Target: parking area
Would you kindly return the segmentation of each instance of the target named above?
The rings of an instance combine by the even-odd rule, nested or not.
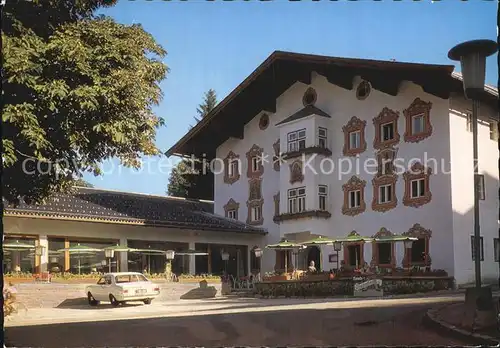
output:
[[[223,345],[357,345],[462,345],[463,343],[439,335],[422,327],[420,321],[426,310],[432,307],[463,300],[462,296],[440,296],[427,298],[359,300],[349,299],[277,299],[273,300],[253,299],[223,299],[159,302],[150,305],[132,304],[113,308],[106,303],[96,308],[85,306],[70,308],[54,308],[34,309],[19,314],[5,324],[7,341],[13,346],[71,347],[86,346],[135,346],[196,345],[212,346]]]

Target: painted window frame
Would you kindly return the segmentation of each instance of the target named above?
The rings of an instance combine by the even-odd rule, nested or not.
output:
[[[404,141],[411,143],[417,143],[431,136],[433,132],[433,129],[430,118],[430,114],[432,107],[432,102],[426,102],[417,97],[411,104],[408,108],[403,111],[404,117],[405,115],[406,124],[404,136]],[[417,117],[422,117],[422,130],[418,132],[415,131],[414,119]]]
[[[358,155],[362,153],[366,150],[367,146],[365,135],[366,121],[362,120],[355,116],[353,116],[342,128],[344,135],[343,155],[349,157],[353,157]],[[355,133],[359,131],[359,146],[355,148],[351,147],[351,133]]]
[[[305,185],[304,187],[300,187],[287,190],[287,208],[288,214],[294,214],[301,213],[306,211],[306,203],[307,193]]]
[[[360,214],[366,211],[365,192],[366,185],[366,181],[361,179],[356,176],[352,176],[342,187],[344,195],[342,210],[343,215],[351,216],[355,216]],[[357,192],[358,190],[360,193],[360,197],[359,206],[353,208],[350,204],[350,198],[351,192]]]

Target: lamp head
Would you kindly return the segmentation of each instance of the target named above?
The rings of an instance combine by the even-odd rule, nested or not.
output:
[[[481,94],[484,90],[486,63],[486,57],[487,57],[497,52],[498,46],[496,42],[491,40],[473,40],[458,44],[449,51],[448,56],[450,60],[460,61],[465,95],[469,99],[477,99],[480,92]]]
[[[114,250],[112,249],[105,249],[105,257],[108,258],[113,258],[114,256]]]
[[[173,260],[175,256],[175,251],[173,250],[167,250],[166,252],[166,256],[167,260]]]
[[[254,249],[255,256],[258,258],[262,257],[263,252],[262,249],[261,249],[257,247],[257,248]]]

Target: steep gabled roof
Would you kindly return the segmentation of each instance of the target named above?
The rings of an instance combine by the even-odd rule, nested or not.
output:
[[[247,233],[266,234],[265,230],[238,221],[214,214],[213,202],[161,196],[79,187],[76,193],[70,194],[56,194],[50,197],[44,204],[36,205],[29,205],[22,203],[17,207],[9,206],[4,199],[5,216],[34,217],[81,221],[100,222],[167,227],[184,229]]]
[[[452,75],[454,65],[440,65],[332,57],[279,51],[275,51],[205,117],[166,152],[167,156],[175,155],[186,156],[193,154],[200,157],[215,158],[215,149],[231,137],[242,139],[244,126],[261,111],[276,112],[276,98],[296,82],[311,83],[311,73],[314,71],[326,77],[329,82],[346,89],[353,89],[353,76],[360,76],[371,83],[372,87],[390,95],[397,95],[399,83],[404,80],[411,81],[421,86],[425,92],[447,99],[451,92],[463,92],[462,81]],[[487,101],[497,103],[498,95],[494,96],[488,88],[483,96]]]
[[[276,124],[277,126],[307,117],[312,115],[316,115],[324,117],[330,118],[331,116],[322,110],[312,105],[308,105],[303,108],[297,112],[288,117],[282,121]]]

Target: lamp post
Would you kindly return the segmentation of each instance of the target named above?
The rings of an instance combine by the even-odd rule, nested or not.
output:
[[[413,243],[413,240],[409,239],[404,241],[404,247],[407,252],[408,257],[407,262],[408,260],[408,272],[410,272],[411,268],[411,257],[412,259],[411,251]]]
[[[481,289],[480,238],[479,192],[478,159],[478,129],[479,97],[484,91],[486,64],[486,58],[497,51],[497,45],[494,41],[488,40],[474,40],[458,44],[449,51],[448,56],[451,60],[460,61],[461,67],[464,90],[466,98],[472,100],[472,122],[473,144],[474,193],[474,245],[475,257],[474,261],[475,265],[475,283],[476,289]]]
[[[342,243],[337,241],[333,243],[334,251],[336,251],[337,265],[338,266],[336,268],[338,273],[339,269],[339,253],[342,247]]]
[[[45,254],[45,247],[41,245],[37,245],[35,248],[35,256],[40,258],[40,263],[38,267],[39,274],[40,272],[41,274],[41,268],[42,270],[41,264],[42,258]]]
[[[175,257],[175,251],[171,250],[167,250],[165,255],[166,255],[167,262],[166,267],[166,273],[168,280],[171,280],[172,278],[172,261]]]
[[[226,276],[227,274],[227,266],[229,258],[229,256],[230,256],[228,252],[224,251],[221,253],[221,257],[224,262],[224,272]]]
[[[105,257],[107,258],[108,262],[108,268],[110,274],[111,272],[111,261],[114,256],[114,250],[112,249],[105,249]]]
[[[257,280],[260,281],[261,265],[261,258],[263,254],[263,250],[257,247],[254,250],[255,257],[257,258],[258,262],[258,267]]]

